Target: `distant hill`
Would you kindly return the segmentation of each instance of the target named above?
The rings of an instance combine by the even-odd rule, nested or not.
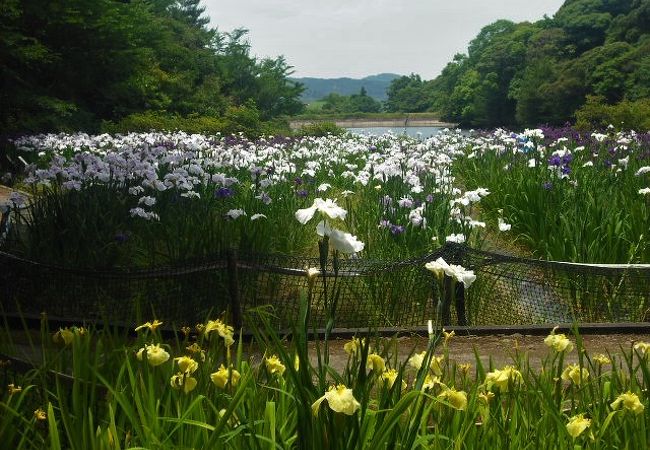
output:
[[[373,75],[360,79],[346,78],[348,77],[330,79],[309,77],[299,78],[290,78],[293,80],[302,83],[306,88],[301,97],[301,100],[306,103],[321,99],[331,93],[335,93],[343,95],[350,95],[358,93],[363,86],[367,91],[367,95],[377,100],[382,101],[387,99],[386,91],[392,80],[400,77],[400,75],[388,73],[381,73],[383,74]]]
[[[403,95],[396,88],[394,97],[408,102],[411,98],[429,102],[425,109],[440,112],[442,119],[469,127],[486,128],[501,126],[534,127],[540,124],[562,125],[575,120],[586,128],[606,127],[610,124],[626,128],[646,130],[650,100],[650,0],[566,0],[552,18],[546,16],[538,21],[517,23],[507,20],[499,20],[484,27],[469,44],[466,54],[456,54],[437,78],[425,83],[404,83]]]

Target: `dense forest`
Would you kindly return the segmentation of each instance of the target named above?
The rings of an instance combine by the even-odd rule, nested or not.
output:
[[[192,131],[242,131],[254,133],[277,130],[277,118],[303,111],[301,98],[306,86],[290,77],[291,68],[283,57],[260,59],[252,57],[244,28],[225,33],[211,27],[199,0],[3,0],[0,9],[0,135],[45,131],[105,131],[146,130],[152,128],[182,128]],[[500,20],[483,28],[470,44],[466,54],[457,54],[436,79],[426,80],[415,74],[395,78],[391,73],[363,79],[352,91],[323,97],[324,112],[437,112],[442,119],[474,127],[577,123],[584,126],[605,126],[609,123],[625,128],[650,128],[650,0],[567,0],[554,16],[531,23]],[[380,105],[372,82],[388,84],[387,100]]]
[[[387,111],[438,111],[443,119],[473,126],[559,124],[576,121],[589,126],[606,126],[608,121],[615,121],[616,126],[650,128],[650,0],[567,0],[552,18],[546,17],[534,23],[500,20],[484,27],[469,45],[467,54],[457,54],[435,80],[423,81],[418,75],[405,76],[393,81],[388,92]]]
[[[195,124],[207,129],[224,127],[230,121],[245,128],[284,115],[299,112],[303,106],[299,99],[303,87],[288,79],[292,69],[282,57],[259,60],[250,55],[246,30],[240,29],[227,33],[211,28],[199,0],[2,0],[0,11],[0,134],[43,131],[72,130],[92,131],[161,126],[178,123]]]

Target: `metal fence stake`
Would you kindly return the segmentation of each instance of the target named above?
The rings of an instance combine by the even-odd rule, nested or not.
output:
[[[457,316],[457,321],[459,326],[466,326],[467,324],[466,312],[465,295],[465,289],[463,284],[459,282],[460,283],[456,283],[455,292],[455,304]]]
[[[454,293],[453,290],[453,280],[449,275],[444,275],[443,286],[444,286],[443,290],[442,317],[442,325],[451,325],[451,307],[452,297]]]
[[[230,298],[230,306],[233,324],[236,330],[237,329],[241,328],[243,323],[242,318],[239,283],[237,260],[237,251],[234,249],[228,249],[227,254],[228,283]]]

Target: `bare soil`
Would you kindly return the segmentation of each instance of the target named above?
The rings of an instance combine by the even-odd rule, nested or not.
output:
[[[460,364],[467,363],[476,364],[475,348],[482,362],[487,365],[491,359],[495,367],[511,364],[516,353],[529,358],[531,367],[540,367],[543,359],[548,355],[550,350],[544,343],[544,336],[536,336],[513,334],[514,335],[464,336],[455,336],[449,340],[448,344],[450,361]],[[629,351],[635,342],[650,341],[650,334],[609,334],[607,335],[587,335],[581,336],[584,348],[589,355],[601,353],[615,355],[621,354],[622,351]],[[418,352],[426,350],[428,340],[424,337],[404,337],[398,339],[398,359],[406,360],[413,351]],[[345,367],[348,357],[343,348],[347,340],[338,339],[330,342],[330,364],[337,369]],[[565,360],[567,364],[577,362],[577,350],[567,353]],[[573,343],[576,337],[569,336]]]
[[[462,364],[470,363],[473,367],[476,363],[475,350],[486,368],[492,360],[493,366],[499,368],[512,363],[516,354],[528,361],[532,368],[541,367],[542,361],[552,351],[543,342],[545,336],[515,334],[453,336],[448,343],[448,351],[450,363]],[[603,334],[599,335],[581,335],[583,347],[588,355],[602,354],[619,355],[624,351],[629,352],[634,344],[641,341],[650,342],[650,334]],[[5,349],[5,355],[14,357],[37,364],[41,359],[39,343],[40,335],[35,331],[29,332],[36,348],[30,346],[27,332],[15,330],[11,332],[13,345]],[[427,350],[428,338],[420,336],[396,337],[398,358],[400,362],[406,361],[413,353]],[[348,362],[348,355],[343,348],[348,339],[331,339],[330,344],[330,366],[341,372]],[[259,363],[263,352],[256,348],[246,347],[246,352],[254,363]],[[578,351],[574,350],[565,356],[565,364],[577,362]],[[316,342],[309,342],[311,362],[316,364]],[[575,336],[569,336],[572,342],[576,341]],[[443,352],[440,346],[437,354]]]

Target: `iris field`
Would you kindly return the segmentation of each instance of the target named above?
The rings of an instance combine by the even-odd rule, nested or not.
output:
[[[10,250],[38,260],[77,267],[149,266],[203,257],[233,246],[250,253],[317,254],[318,220],[306,223],[296,219],[296,211],[313,207],[317,201],[329,201],[347,211],[332,223],[336,229],[356,237],[365,246],[354,255],[370,259],[398,259],[422,255],[449,240],[479,246],[483,239],[514,241],[527,253],[539,258],[579,262],[618,263],[650,263],[650,135],[632,133],[578,133],[570,129],[527,130],[521,135],[500,130],[490,133],[445,132],[423,141],[389,135],[374,137],[345,135],[341,137],[271,138],[249,141],[244,138],[162,133],[88,136],[83,134],[26,136],[15,142],[18,154],[31,164],[21,186],[37,194],[19,235],[10,240]]]
[[[519,250],[535,257],[578,262],[649,263],[650,137],[644,134],[608,132],[579,134],[571,130],[548,130],[504,131],[463,133],[452,130],[422,141],[389,135],[258,139],[164,133],[117,135],[38,135],[16,140],[16,151],[30,166],[18,186],[34,194],[30,200],[15,194],[9,203],[18,219],[6,239],[2,250],[61,266],[107,269],[157,266],[205,258],[233,247],[247,253],[274,253],[320,257],[321,267],[304,268],[306,278],[318,276],[331,259],[399,260],[423,255],[450,241],[480,245],[513,241]],[[188,324],[162,336],[160,321],[134,318],[132,332],[79,326],[50,331],[45,316],[38,336],[26,334],[36,362],[31,370],[16,370],[10,361],[1,361],[0,440],[14,448],[332,448],[646,448],[649,444],[650,343],[640,342],[616,355],[591,355],[583,350],[579,335],[568,337],[554,330],[544,341],[549,350],[541,368],[531,366],[524,352],[514,349],[510,367],[489,364],[454,365],[445,344],[453,335],[432,326],[428,351],[419,354],[399,347],[398,339],[380,339],[370,331],[347,344],[348,365],[340,371],[329,365],[329,338],[334,318],[317,341],[317,354],[310,358],[307,349],[312,291],[301,293],[301,308],[291,334],[280,337],[270,324],[273,311],[263,307],[246,313],[246,328],[255,334],[249,346],[229,324],[228,314],[193,326]],[[472,271],[440,260],[426,264],[434,283],[446,274],[469,289],[476,278]],[[8,326],[3,327],[1,349],[10,355],[18,349]],[[564,363],[569,352],[576,352],[577,363]]]
[[[549,350],[540,367],[530,364],[524,350],[512,349],[512,364],[501,367],[482,363],[477,353],[475,363],[456,364],[446,346],[453,333],[434,331],[430,336],[428,350],[418,353],[400,347],[399,340],[374,338],[371,333],[353,339],[344,346],[349,358],[343,370],[329,367],[327,340],[317,342],[317,356],[308,356],[306,314],[298,322],[293,335],[281,340],[268,325],[267,310],[253,312],[254,345],[245,344],[230,326],[218,319],[178,330],[173,336],[162,337],[156,320],[139,325],[136,339],[119,332],[75,327],[49,331],[44,320],[40,336],[33,337],[43,357],[34,370],[16,374],[9,361],[3,361],[3,390],[0,396],[0,437],[11,449],[225,448],[303,448],[326,449],[374,448],[647,448],[650,442],[649,419],[650,343],[640,342],[615,354],[592,354],[583,351],[579,335],[569,337],[554,330],[543,340]],[[3,332],[3,349],[11,346],[10,337]],[[568,354],[577,354],[577,363],[565,363]]]

